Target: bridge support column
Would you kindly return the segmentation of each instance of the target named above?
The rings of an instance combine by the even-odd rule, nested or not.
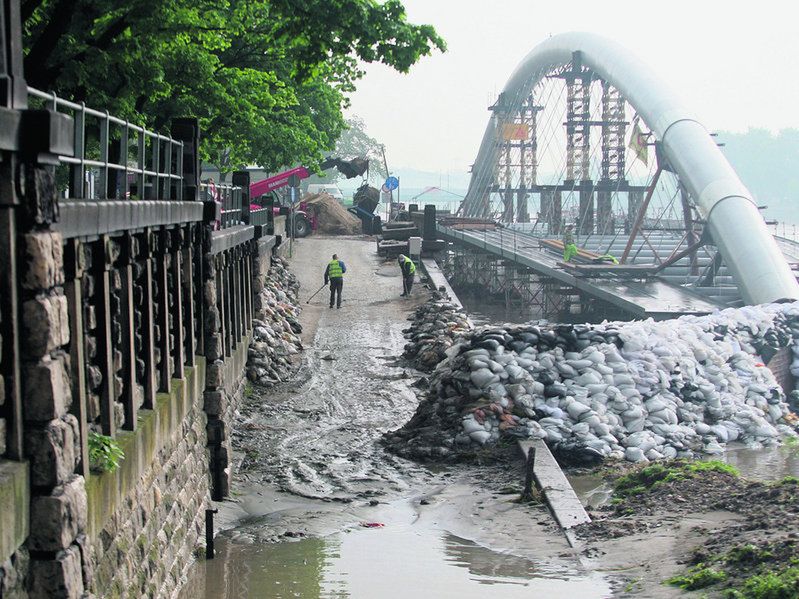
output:
[[[632,189],[628,191],[628,203],[627,216],[625,224],[625,232],[629,233],[633,224],[636,220],[639,212],[643,204],[644,196],[644,190]]]
[[[503,199],[503,211],[502,215],[501,222],[508,223],[512,223],[514,220],[514,193],[512,189],[508,189],[504,192]]]
[[[612,234],[614,226],[612,211],[612,196],[610,191],[597,191],[597,234]]]
[[[578,217],[579,226],[577,230],[579,235],[590,235],[594,230],[594,196],[593,189],[590,181],[583,181],[579,193],[579,213]]]
[[[530,222],[530,219],[528,205],[528,201],[529,193],[524,189],[519,189],[517,192],[517,211],[516,222],[521,223],[526,223]]]

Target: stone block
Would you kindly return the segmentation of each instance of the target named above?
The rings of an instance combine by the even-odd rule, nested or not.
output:
[[[32,485],[36,487],[54,487],[67,481],[73,473],[76,461],[76,449],[75,428],[66,418],[53,420],[43,429],[26,430],[26,454],[30,461]],[[75,421],[75,417],[70,415],[71,419]]]
[[[64,280],[63,267],[63,242],[60,233],[46,231],[48,232],[35,232],[24,235],[23,243],[25,264],[22,285],[25,289],[37,291],[50,288],[54,286],[63,284]]]
[[[204,392],[204,411],[208,414],[218,416],[222,414],[227,404],[227,400],[224,391],[218,390]]]
[[[29,539],[29,548],[33,551],[56,551],[69,548],[78,535],[85,531],[87,523],[87,498],[83,476],[73,475],[68,482],[55,488],[50,495],[32,497],[30,517],[31,527]],[[78,574],[80,577],[80,566],[78,562]]]
[[[28,575],[30,560],[27,550],[21,546],[10,558],[0,565],[0,597],[7,598],[21,598],[26,596],[26,580]]]
[[[216,360],[206,366],[206,388],[211,389],[216,389],[222,387],[224,383],[224,362],[221,360]]]
[[[54,357],[46,356],[34,363],[23,363],[23,372],[24,414],[26,420],[43,422],[59,418],[66,413],[71,402],[70,381],[65,355],[61,354]]]
[[[222,358],[223,354],[223,349],[221,336],[217,334],[208,334],[205,338],[205,354],[207,359],[212,360],[217,360]]]
[[[79,599],[83,594],[84,590],[80,551],[77,546],[73,545],[65,549],[57,552],[53,560],[31,560],[31,573],[32,583],[29,595],[31,599],[48,599],[56,597],[66,599]]]
[[[82,568],[82,575],[84,588],[90,588],[94,576],[93,569],[92,548],[91,543],[85,534],[80,534],[76,539],[76,545],[78,548],[80,553]]]
[[[208,421],[206,428],[208,445],[220,445],[226,438],[226,430],[225,423],[221,420],[217,419],[213,419]]]
[[[25,356],[31,358],[38,358],[69,342],[69,327],[67,298],[61,294],[53,296],[39,297],[24,302],[22,306],[23,311],[21,349]]]

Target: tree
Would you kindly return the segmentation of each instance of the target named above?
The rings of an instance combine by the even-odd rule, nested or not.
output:
[[[369,0],[188,0],[22,0],[26,52],[25,69],[29,84],[109,111],[121,117],[162,129],[176,116],[198,116],[203,130],[203,158],[217,162],[222,154],[229,169],[255,162],[268,170],[299,161],[315,167],[323,151],[332,149],[345,124],[341,112],[362,73],[358,62],[382,62],[404,73],[421,57],[446,46],[431,26],[409,24],[400,0],[389,0],[382,4]]]
[[[350,159],[357,157],[364,157],[370,161],[368,178],[371,182],[384,180],[388,175],[385,169],[383,154],[383,145],[366,133],[364,121],[359,117],[354,115],[347,119],[345,128],[336,143],[335,154],[340,157]]]

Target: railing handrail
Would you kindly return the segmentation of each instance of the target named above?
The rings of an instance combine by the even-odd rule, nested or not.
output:
[[[79,104],[62,98],[51,92],[45,92],[32,87],[28,86],[27,90],[29,95],[50,101],[54,103],[54,109],[60,106],[85,113],[87,115],[99,118],[107,118],[109,122],[121,126],[125,126],[134,131],[162,141],[167,141],[178,145],[182,148],[183,142],[157,132],[149,130],[144,127],[131,123],[128,121],[101,111],[88,107],[83,103]]]
[[[113,115],[108,112],[87,107],[84,102],[78,103],[60,97],[56,94],[28,87],[27,91],[29,95],[46,101],[50,110],[70,113],[74,120],[75,135],[72,156],[58,155],[59,163],[71,166],[69,197],[76,199],[128,199],[130,187],[135,186],[140,198],[166,200],[183,200],[183,163],[184,141],[169,135],[162,134]],[[87,158],[87,118],[96,119],[99,124],[99,160],[95,157]],[[87,173],[96,169],[99,173],[99,189]],[[113,138],[109,131],[112,126],[122,128],[119,139]],[[119,157],[111,159],[111,149],[115,145],[120,147]],[[131,159],[131,144],[138,147],[136,158]],[[136,176],[136,181],[130,181],[130,176]],[[124,177],[120,184],[119,177]]]

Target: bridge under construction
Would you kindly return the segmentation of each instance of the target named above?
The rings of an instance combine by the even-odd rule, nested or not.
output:
[[[532,50],[521,62],[489,109],[491,114],[472,171],[468,192],[456,215],[437,218],[436,234],[453,243],[440,261],[453,282],[478,284],[544,316],[579,314],[596,317],[668,318],[685,314],[702,314],[730,306],[799,299],[799,287],[792,269],[799,256],[797,243],[772,237],[756,203],[725,158],[712,136],[656,75],[617,43],[592,34],[572,33],[553,36]],[[580,251],[572,261],[563,262],[561,235],[570,224]]]

